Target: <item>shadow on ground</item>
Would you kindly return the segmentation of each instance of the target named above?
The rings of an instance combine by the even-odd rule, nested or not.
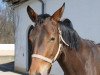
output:
[[[0,71],[5,72],[11,72],[15,73],[19,75],[27,75],[29,74],[25,74],[19,73],[14,71],[14,62],[8,62],[10,63],[0,64]]]
[[[0,70],[4,72],[5,72],[9,71],[14,72],[14,62],[8,62],[10,63],[0,64]]]

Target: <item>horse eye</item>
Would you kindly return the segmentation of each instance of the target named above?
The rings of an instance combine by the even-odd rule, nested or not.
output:
[[[54,41],[56,39],[53,37],[49,40]]]

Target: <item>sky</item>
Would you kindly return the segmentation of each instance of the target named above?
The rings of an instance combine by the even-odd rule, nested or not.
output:
[[[5,3],[2,2],[2,0],[0,0],[0,10],[5,8],[6,7]]]

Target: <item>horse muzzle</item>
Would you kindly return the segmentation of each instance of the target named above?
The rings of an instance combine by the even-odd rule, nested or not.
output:
[[[47,72],[42,73],[36,72],[38,73],[33,73],[28,75],[50,75],[46,73]]]

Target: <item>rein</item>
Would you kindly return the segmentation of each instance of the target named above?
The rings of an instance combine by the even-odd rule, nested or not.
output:
[[[51,64],[55,62],[61,50],[62,49],[60,49],[62,45],[59,40],[59,46],[59,47],[57,52],[54,58],[52,59],[46,57],[38,54],[32,54],[32,58],[37,58],[45,61]],[[64,40],[61,34],[61,31],[58,27],[59,33],[59,39],[63,40],[62,41],[65,45],[69,46]]]

